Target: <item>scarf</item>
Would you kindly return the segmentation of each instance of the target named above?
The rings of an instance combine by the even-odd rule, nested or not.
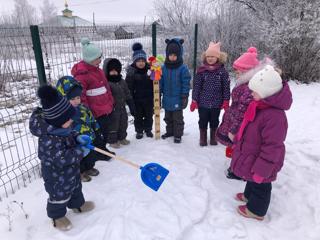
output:
[[[201,65],[197,70],[197,73],[202,73],[206,71],[214,71],[218,69],[222,66],[220,63],[216,63],[212,65],[206,64]]]
[[[254,121],[256,115],[257,109],[265,109],[270,107],[269,105],[261,101],[251,101],[244,115],[244,117],[239,130],[236,136],[236,138],[238,141],[242,138],[244,130],[249,123]]]

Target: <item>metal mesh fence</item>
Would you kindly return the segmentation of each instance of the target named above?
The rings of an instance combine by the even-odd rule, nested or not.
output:
[[[0,29],[0,40],[2,43],[0,46],[0,138],[0,199],[19,188],[26,185],[34,177],[39,176],[39,170],[38,161],[36,157],[35,142],[28,131],[27,120],[33,107],[34,107],[36,98],[35,90],[38,86],[37,82],[36,67],[29,28],[7,28],[5,29]]]
[[[39,85],[35,58],[30,30],[29,28],[0,28],[0,69],[0,200],[4,197],[27,185],[32,179],[40,176],[39,161],[37,157],[37,138],[33,137],[29,131],[28,120],[32,111],[38,104],[36,92]],[[101,48],[103,53],[103,58],[118,58],[123,65],[123,75],[127,66],[132,63],[132,46],[134,42],[140,42],[148,56],[152,55],[152,33],[151,26],[137,25],[129,26],[98,26],[69,28],[71,27],[51,27],[39,26],[39,32],[46,78],[48,83],[54,85],[59,78],[65,75],[71,75],[71,69],[73,65],[81,60],[81,38],[87,37]],[[157,35],[157,53],[165,55],[165,38],[180,37],[185,38],[185,52],[184,57],[186,63],[191,63],[192,51],[192,32],[184,33],[178,31],[174,33],[164,29],[158,28]]]

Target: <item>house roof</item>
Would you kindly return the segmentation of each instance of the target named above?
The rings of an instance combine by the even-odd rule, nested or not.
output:
[[[84,26],[92,26],[93,24],[89,21],[88,21],[77,16],[67,17],[61,15],[53,17],[47,21],[40,24],[40,26],[54,26],[65,27]]]

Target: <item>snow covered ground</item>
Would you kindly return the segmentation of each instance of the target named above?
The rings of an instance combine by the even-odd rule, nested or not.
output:
[[[17,240],[29,239],[35,240],[52,239],[56,240],[81,239],[130,240],[189,240],[242,239],[263,240],[268,239],[277,240],[305,239],[320,240],[320,234],[320,133],[320,110],[320,84],[298,85],[292,82],[290,85],[293,92],[294,102],[292,108],[287,114],[289,122],[289,130],[286,143],[287,149],[285,164],[273,187],[271,204],[265,220],[260,222],[239,216],[235,209],[239,203],[232,197],[243,190],[245,183],[225,178],[224,173],[230,161],[224,157],[224,147],[220,145],[201,148],[198,145],[198,114],[185,110],[185,133],[182,144],[173,144],[172,139],[158,140],[144,138],[140,140],[135,139],[133,125],[129,127],[128,134],[131,144],[118,150],[117,154],[141,165],[151,162],[158,162],[171,172],[157,193],[143,184],[137,170],[115,160],[111,162],[98,162],[96,166],[102,173],[91,182],[83,184],[83,191],[87,200],[93,200],[96,204],[96,210],[83,214],[76,214],[70,211],[66,214],[75,227],[70,231],[65,233],[54,229],[46,215],[46,203],[47,195],[44,190],[42,178],[37,180],[0,202],[0,239]],[[6,214],[8,205],[12,210],[12,231],[8,232],[8,221],[2,214]],[[27,220],[17,204],[13,204],[12,201],[23,202],[23,208],[29,216]],[[166,129],[162,121],[162,132]]]

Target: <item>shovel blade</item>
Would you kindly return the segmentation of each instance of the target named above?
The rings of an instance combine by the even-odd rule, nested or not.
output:
[[[141,168],[141,178],[144,183],[149,187],[155,191],[157,191],[160,187],[163,182],[169,173],[169,170],[156,163],[149,163],[142,167]]]

